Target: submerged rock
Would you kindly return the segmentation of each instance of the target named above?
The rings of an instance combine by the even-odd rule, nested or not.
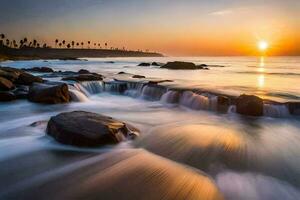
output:
[[[14,88],[15,87],[13,83],[9,80],[5,78],[1,77],[0,78],[0,90],[6,90],[4,91],[9,90],[10,90]]]
[[[79,82],[84,81],[98,81],[103,80],[103,76],[99,74],[93,73],[91,74],[82,74],[71,76],[65,77],[61,79],[63,80],[67,80]]]
[[[195,65],[194,63],[188,62],[174,61],[176,62],[169,62],[166,64],[160,67],[163,68],[175,70],[191,70],[200,69],[204,69],[204,65]]]
[[[33,72],[48,73],[54,72],[55,71],[51,68],[47,67],[35,67],[31,68],[23,69],[25,71]]]
[[[218,96],[217,99],[217,111],[219,112],[226,113],[229,107],[230,103],[230,99],[228,97],[224,96]]]
[[[236,99],[236,105],[237,113],[245,115],[254,116],[262,116],[263,114],[263,100],[260,98],[256,96],[252,95],[247,95],[243,94]]]
[[[133,75],[132,78],[147,78],[145,76],[139,75]]]
[[[28,100],[33,102],[50,104],[65,103],[66,103],[70,101],[70,98],[67,84],[54,85],[38,84],[34,84],[36,85],[31,86],[29,90],[28,96]]]
[[[28,73],[24,72],[25,73],[21,73],[18,78],[15,82],[18,84],[23,85],[32,85],[34,83],[42,83],[43,81],[43,79],[39,77],[32,75]]]
[[[81,69],[77,72],[80,74],[89,74],[90,72],[88,70],[84,69]]]
[[[6,92],[0,91],[0,101],[3,102],[16,100],[16,96],[11,92]]]
[[[94,113],[87,112],[81,111],[74,111],[60,114],[51,118],[48,123],[47,130],[47,134],[52,136],[60,143],[78,146],[99,146],[107,144],[115,144],[127,139],[128,138],[137,136],[139,134],[135,131],[131,131],[125,123],[114,119],[110,117]]]
[[[288,104],[289,112],[294,115],[300,115],[300,102],[289,102]]]
[[[149,63],[142,63],[138,64],[138,66],[151,66],[151,64]]]
[[[154,66],[161,66],[161,64],[156,62],[152,62],[151,65]]]

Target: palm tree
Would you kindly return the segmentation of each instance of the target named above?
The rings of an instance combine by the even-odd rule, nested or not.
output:
[[[20,42],[20,47],[18,48],[22,48],[24,43],[23,40],[20,40],[19,44]]]
[[[29,40],[25,37],[23,40],[23,45],[27,45],[26,44],[28,41]]]
[[[98,46],[100,50],[100,43],[98,43]]]
[[[80,45],[77,41],[76,46],[78,47]]]
[[[83,48],[84,42],[81,42],[82,50]]]
[[[36,45],[38,49],[40,46],[40,44],[38,43]]]
[[[89,46],[91,42],[89,40],[88,43],[88,48],[90,48],[90,46]]]
[[[33,42],[33,47],[36,47],[37,45],[37,40],[34,39]]]
[[[6,45],[8,48],[10,43],[9,39],[6,39]]]
[[[63,39],[62,43],[65,48],[66,41],[64,40]]]
[[[56,48],[59,41],[57,38],[55,41],[55,48]]]
[[[45,42],[43,45],[43,48],[47,48],[47,44]]]
[[[68,50],[71,46],[70,44],[67,44],[67,45]]]
[[[59,47],[61,48],[62,44],[63,43],[59,43]]]
[[[108,45],[106,42],[105,44],[106,50]]]
[[[0,38],[1,38],[0,42],[0,46],[4,45],[3,44],[3,41],[5,37],[6,36],[2,33],[1,35],[0,33]]]
[[[75,42],[73,41],[71,43],[72,45],[73,50],[74,48]]]

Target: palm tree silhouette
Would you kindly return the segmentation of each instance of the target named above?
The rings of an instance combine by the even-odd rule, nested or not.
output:
[[[105,44],[106,50],[108,45],[106,42]]]
[[[98,43],[98,46],[100,50],[100,43]]]
[[[73,50],[74,49],[75,41],[72,41],[71,43],[72,45]]]
[[[80,45],[77,41],[76,46],[78,47]]]
[[[91,42],[89,40],[88,43],[88,48],[90,48],[90,46],[89,46]]]
[[[71,46],[70,44],[67,44],[67,45],[68,50]]]
[[[64,40],[63,39],[62,43],[65,48],[65,45],[66,41]]]
[[[20,47],[18,48],[22,48],[24,43],[23,40],[20,40],[19,44],[20,42]]]
[[[56,48],[59,41],[57,38],[55,41],[55,48]]]
[[[10,43],[9,39],[6,39],[6,45],[8,48]]]
[[[63,43],[59,43],[59,47],[61,48],[62,44]]]
[[[37,45],[37,40],[34,39],[33,42],[33,47],[36,47]]]
[[[83,48],[84,42],[81,42],[82,50]]]
[[[1,38],[0,42],[0,46],[4,45],[4,42],[3,41],[5,37],[6,36],[2,33],[1,35],[0,33],[0,38]]]
[[[23,40],[23,45],[25,46],[28,41],[29,40],[25,37]]]

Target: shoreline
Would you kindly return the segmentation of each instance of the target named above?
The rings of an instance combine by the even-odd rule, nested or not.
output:
[[[164,57],[164,55],[160,53],[149,52],[133,51],[120,50],[98,49],[67,49],[63,48],[59,49],[60,48],[32,48],[26,47],[21,49],[17,49],[5,47],[0,47],[0,61],[13,60],[33,60],[46,59],[51,60],[55,59],[64,60],[76,60],[82,58],[93,58],[126,57]]]

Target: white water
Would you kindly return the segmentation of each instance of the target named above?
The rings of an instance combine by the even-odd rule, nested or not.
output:
[[[121,90],[116,85],[107,87],[102,81],[79,83],[70,86],[72,99],[78,102],[61,105],[39,105],[22,100],[10,103],[1,103],[0,114],[0,199],[26,198],[53,199],[96,198],[113,199],[219,199],[218,193],[230,200],[256,199],[261,200],[286,199],[290,200],[299,199],[300,187],[300,121],[299,117],[289,115],[287,106],[264,104],[264,117],[249,119],[236,114],[234,106],[230,107],[227,114],[220,114],[216,111],[216,97],[205,92],[197,93],[186,91],[182,93],[137,83],[126,83],[128,89],[122,94],[115,92]],[[292,87],[286,87],[279,83],[268,91],[267,87],[262,90],[253,85],[246,88],[246,77],[250,78],[258,75],[238,73],[242,76],[239,80],[229,80],[235,78],[238,70],[245,70],[246,66],[254,64],[253,59],[247,60],[211,58],[210,62],[227,65],[223,68],[213,68],[209,71],[196,71],[190,72],[161,70],[154,67],[146,68],[134,66],[142,59],[114,59],[116,64],[105,64],[103,59],[87,61],[54,61],[46,62],[40,61],[8,62],[3,64],[19,67],[48,66],[58,69],[76,71],[82,67],[109,76],[124,77],[115,73],[122,71],[167,79],[177,79],[176,83],[166,83],[209,87],[214,90],[223,82],[219,90],[241,92],[251,92],[263,94],[272,93],[276,94],[267,96],[284,101],[293,100],[298,95],[295,83],[298,81],[290,75],[279,75]],[[122,143],[116,146],[107,146],[94,149],[83,149],[59,144],[45,134],[46,125],[49,118],[59,113],[74,110],[83,110],[108,115],[132,124],[141,130],[142,135],[137,141]],[[273,65],[267,65],[273,70],[284,71],[278,68],[283,64],[288,71],[298,62],[274,59]],[[265,87],[270,80],[275,81],[281,78],[276,75],[265,74]],[[200,63],[205,63],[209,58],[192,58]],[[28,126],[36,121],[41,121],[35,126]],[[161,61],[157,58],[150,58],[154,61]],[[245,66],[240,68],[233,68],[238,65]]]

